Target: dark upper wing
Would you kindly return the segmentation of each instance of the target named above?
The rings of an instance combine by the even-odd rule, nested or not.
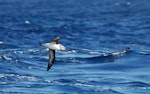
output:
[[[47,71],[50,69],[54,62],[55,58],[55,50],[53,50],[49,49],[49,60],[47,68]]]
[[[60,38],[59,36],[55,37],[51,42],[53,42],[57,44],[59,43],[57,42],[61,39]]]

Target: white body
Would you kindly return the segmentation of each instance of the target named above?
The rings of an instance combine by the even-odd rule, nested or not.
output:
[[[44,43],[46,44],[41,44],[44,46],[50,49],[55,50],[66,50],[66,49],[63,45],[59,44],[51,43]]]

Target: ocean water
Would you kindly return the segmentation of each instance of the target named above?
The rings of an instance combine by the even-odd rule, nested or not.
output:
[[[0,94],[150,94],[150,22],[150,2],[147,0],[23,0],[1,0],[0,3],[0,71]],[[56,51],[56,60],[50,71],[47,71],[48,56],[48,52],[46,48],[39,45],[41,43],[50,42],[56,35],[61,37],[60,43],[66,47],[68,52]],[[130,49],[124,50],[126,47],[130,47]]]

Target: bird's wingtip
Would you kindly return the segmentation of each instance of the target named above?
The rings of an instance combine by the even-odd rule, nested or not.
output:
[[[51,68],[47,67],[47,71],[49,71],[49,69]]]
[[[38,45],[43,46],[43,43],[41,42],[38,43],[40,44]]]
[[[48,65],[47,67],[47,71],[49,71],[52,65]]]

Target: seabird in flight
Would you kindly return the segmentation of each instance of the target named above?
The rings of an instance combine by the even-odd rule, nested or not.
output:
[[[60,45],[58,41],[60,40],[60,37],[58,36],[54,38],[50,43],[46,43],[42,44],[44,46],[48,48],[49,50],[49,60],[47,68],[47,71],[50,69],[53,64],[55,60],[55,50],[61,50],[65,51],[66,49],[61,43]]]

